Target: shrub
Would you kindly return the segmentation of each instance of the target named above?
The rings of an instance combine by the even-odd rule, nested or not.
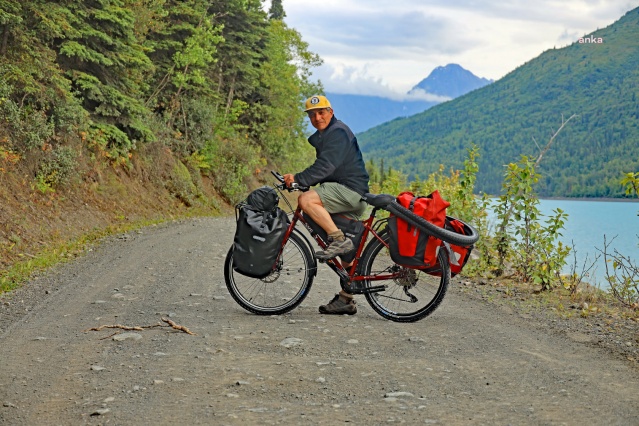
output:
[[[511,260],[516,272],[524,282],[533,282],[540,285],[545,290],[551,290],[559,281],[559,273],[565,264],[570,248],[557,241],[568,216],[560,209],[554,210],[555,215],[547,219],[545,227],[541,222],[542,216],[538,208],[539,200],[533,188],[541,176],[535,171],[536,163],[526,156],[522,156],[519,163],[508,164],[503,186],[504,194],[499,197],[496,209],[498,219],[500,223],[495,238],[495,247],[498,257],[496,275],[503,275],[507,260]]]
[[[624,305],[639,309],[639,265],[629,255],[621,253],[615,249],[612,253],[608,250],[609,245],[604,239],[604,247],[603,252],[606,268],[606,279],[610,286],[610,290],[613,296]],[[621,182],[625,187],[625,194],[631,196],[639,197],[639,172],[634,173],[626,173]]]
[[[39,165],[36,175],[36,180],[41,191],[45,192],[45,188],[53,189],[69,182],[76,173],[77,161],[77,151],[71,147],[67,146],[60,146],[49,151]]]
[[[187,167],[181,161],[177,160],[171,172],[170,179],[167,183],[166,186],[170,193],[183,202],[187,206],[192,206],[201,194],[196,186],[193,182],[191,175]]]
[[[54,134],[54,126],[44,110],[31,106],[27,106],[19,104],[11,98],[12,89],[7,83],[0,80],[0,130],[4,130],[8,137],[9,145],[9,149],[20,154],[25,154],[34,149],[42,147]]]

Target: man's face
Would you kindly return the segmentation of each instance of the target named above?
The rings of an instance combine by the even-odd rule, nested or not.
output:
[[[328,126],[334,113],[332,109],[326,108],[316,109],[307,111],[311,123],[317,130],[322,131]]]

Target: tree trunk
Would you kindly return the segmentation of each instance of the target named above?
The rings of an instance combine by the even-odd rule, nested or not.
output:
[[[225,115],[228,116],[230,109],[232,105],[234,93],[234,87],[236,76],[235,74],[234,74],[231,82],[227,99],[227,103],[226,108]]]
[[[2,40],[0,44],[0,56],[6,56],[7,47],[8,43],[9,31],[9,25],[4,25],[0,27],[1,29],[2,27]]]

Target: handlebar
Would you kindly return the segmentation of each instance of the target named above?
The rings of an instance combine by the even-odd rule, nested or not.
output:
[[[271,171],[272,174],[280,183],[281,184],[276,186],[282,190],[286,190],[290,192],[298,190],[304,192],[309,190],[310,188],[308,186],[304,186],[300,185],[296,182],[293,182],[290,187],[286,185],[284,178],[279,172],[275,171]]]

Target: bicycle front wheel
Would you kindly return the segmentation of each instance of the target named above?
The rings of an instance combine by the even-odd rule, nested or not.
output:
[[[388,247],[389,233],[385,230],[379,235],[382,241],[375,238],[368,243],[359,266],[359,274],[370,277],[364,284],[369,287],[373,286],[386,285],[386,290],[379,292],[365,294],[366,300],[375,311],[384,318],[397,322],[415,322],[431,314],[441,303],[447,291],[450,280],[450,267],[446,251],[442,246],[438,252],[438,260],[440,267],[437,276],[419,270],[406,268],[398,265],[391,259]]]
[[[234,300],[245,309],[253,313],[261,315],[277,315],[285,313],[295,308],[305,299],[309,292],[315,275],[315,266],[312,255],[301,237],[292,232],[283,250],[275,270],[268,276],[260,279],[249,277],[241,274],[233,268],[233,247],[231,247],[226,257],[224,269],[226,286]]]

